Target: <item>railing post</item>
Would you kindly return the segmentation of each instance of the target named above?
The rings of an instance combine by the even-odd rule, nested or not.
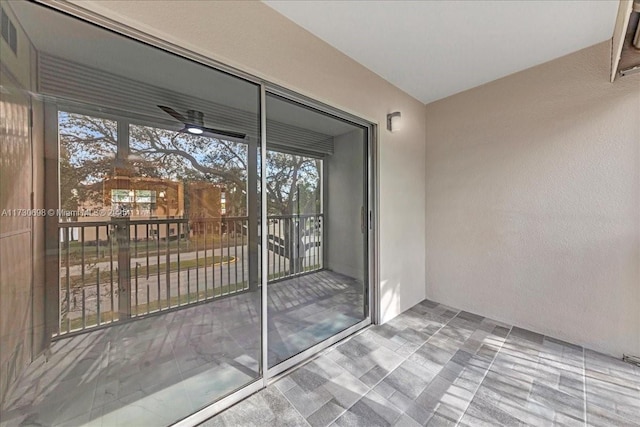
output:
[[[296,220],[296,225],[294,229],[294,236],[293,236],[295,244],[295,259],[296,273],[304,273],[304,257],[306,252],[304,244],[305,228],[305,221],[304,217],[298,214]]]
[[[130,234],[129,227],[130,221],[128,217],[113,218],[114,230],[118,247],[118,252],[117,256],[118,262],[118,307],[119,321],[131,318],[131,286],[130,251]]]
[[[318,231],[318,235],[317,237],[319,241],[319,246],[317,250],[319,261],[319,269],[324,269],[324,265],[325,259],[324,254],[325,242],[324,237],[325,239],[324,226],[324,216],[322,213],[317,215]]]
[[[248,138],[249,142],[248,147],[248,163],[247,203],[248,229],[248,272],[249,290],[254,291],[258,289],[259,274],[258,271],[258,259],[260,255],[259,246],[260,243],[258,229],[258,224],[261,213],[258,208],[258,195],[257,191],[258,187],[258,141],[254,138]],[[268,250],[266,247],[261,250]]]

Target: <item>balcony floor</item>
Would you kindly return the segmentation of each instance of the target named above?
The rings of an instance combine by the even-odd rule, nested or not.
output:
[[[0,420],[0,426],[53,426],[57,425],[148,426],[168,425],[257,378],[260,353],[260,292],[246,292],[205,303],[93,331],[56,341],[52,346],[45,362],[43,356],[35,361],[12,387],[3,405]],[[269,363],[274,364],[362,320],[363,304],[362,283],[353,278],[325,270],[269,284],[269,326],[270,342]]]
[[[640,367],[574,345],[425,300],[383,326],[373,326],[342,343],[268,387],[204,423],[201,427],[240,426],[418,426],[423,425],[446,426],[517,425],[640,426]]]

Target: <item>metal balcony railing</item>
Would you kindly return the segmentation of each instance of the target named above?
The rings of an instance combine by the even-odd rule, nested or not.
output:
[[[323,232],[323,214],[302,214],[298,215],[290,215],[268,216],[268,250],[267,255],[268,263],[269,281],[284,279],[301,274],[322,269],[324,264],[322,240]]]
[[[249,217],[225,217],[209,219],[158,219],[142,220],[126,218],[115,218],[110,221],[92,222],[78,221],[59,223],[60,257],[58,329],[57,337],[168,310],[174,310],[201,302],[247,291],[260,283],[250,283],[250,267],[261,271],[259,249],[252,258],[249,253]],[[268,216],[268,281],[279,280],[323,268],[322,245],[322,214],[300,215]]]

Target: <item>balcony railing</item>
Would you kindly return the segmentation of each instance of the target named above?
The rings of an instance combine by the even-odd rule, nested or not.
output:
[[[201,302],[248,291],[251,286],[258,286],[260,282],[250,283],[250,268],[256,268],[259,275],[261,258],[256,251],[254,264],[249,251],[248,237],[249,217],[224,217],[212,219],[162,219],[142,220],[121,218],[100,222],[74,221],[59,224],[60,248],[60,287],[57,337],[168,310],[175,310]],[[268,281],[280,280],[323,268],[322,214],[300,215],[268,216]]]
[[[284,279],[297,275],[321,269],[323,268],[323,253],[322,240],[323,232],[322,228],[323,214],[302,214],[293,215],[268,216],[268,250],[267,255],[268,263],[269,281]]]

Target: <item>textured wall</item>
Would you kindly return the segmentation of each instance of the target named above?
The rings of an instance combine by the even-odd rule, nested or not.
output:
[[[154,2],[151,8],[148,2],[115,1],[73,1],[79,5],[130,26],[285,86],[381,124],[379,141],[380,257],[381,300],[384,320],[388,320],[424,298],[424,264],[425,154],[424,105],[260,2],[171,1]],[[385,130],[385,114],[397,110],[402,112],[403,131],[392,134]]]
[[[435,300],[615,355],[640,353],[640,74],[609,83],[610,44],[606,42],[431,104],[427,105],[426,258],[427,297]]]

